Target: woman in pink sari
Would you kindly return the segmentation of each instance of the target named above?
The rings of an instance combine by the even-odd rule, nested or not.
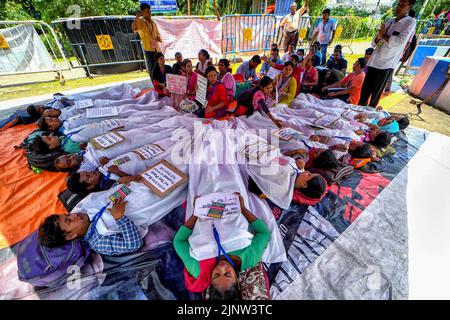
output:
[[[194,101],[196,96],[197,82],[197,76],[198,74],[194,72],[191,60],[186,59],[181,62],[181,68],[180,75],[186,77],[187,87],[186,85],[186,90],[185,94],[178,94],[172,93],[172,101],[173,99],[175,109],[179,110],[179,106],[184,99],[188,99]]]
[[[231,73],[230,63],[229,60],[225,59],[221,59],[218,64],[219,72],[219,81],[221,81],[225,86],[229,100],[229,102],[231,102],[235,100],[236,87],[236,83],[234,78]]]

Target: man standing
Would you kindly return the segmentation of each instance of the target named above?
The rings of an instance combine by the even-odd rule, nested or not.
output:
[[[283,19],[280,24],[281,31],[284,32],[284,50],[287,51],[291,43],[294,43],[294,49],[297,45],[299,35],[298,31],[300,17],[306,12],[307,3],[298,10],[296,12],[297,6],[296,2],[293,2],[290,7],[290,14],[286,15]]]
[[[329,19],[330,15],[330,9],[323,9],[322,16],[322,20],[315,29],[313,37],[311,43],[314,43],[317,38],[321,48],[317,48],[322,52],[321,65],[323,65],[326,63],[327,51],[328,46],[333,42],[336,30],[336,26],[334,22]]]
[[[146,3],[142,3],[140,7],[140,11],[136,12],[136,18],[132,25],[133,32],[138,32],[142,41],[146,57],[148,70],[151,78],[152,71],[156,63],[155,58],[156,53],[161,51],[159,43],[162,42],[157,25],[152,19],[150,5]]]
[[[409,11],[414,4],[416,0],[400,0],[396,9],[396,17],[389,20],[382,24],[378,33],[371,44],[376,47],[368,63],[368,69],[362,89],[359,105],[367,105],[370,97],[370,106],[376,108],[380,99],[386,83],[400,59],[407,43],[411,36],[411,33],[415,32],[416,20],[408,15]]]

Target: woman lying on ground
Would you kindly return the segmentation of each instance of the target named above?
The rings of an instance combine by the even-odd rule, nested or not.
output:
[[[193,215],[188,219],[184,226],[181,227],[175,236],[173,243],[176,251],[182,260],[186,269],[188,274],[185,273],[186,281],[192,283],[198,281],[210,283],[210,300],[236,300],[240,299],[240,295],[238,283],[238,272],[256,266],[261,260],[266,247],[270,239],[270,232],[265,223],[261,220],[256,218],[245,206],[242,196],[239,194],[241,210],[243,215],[254,230],[254,236],[249,246],[242,249],[224,254],[224,256],[217,257],[210,267],[202,269],[202,263],[191,257],[189,239],[198,217]]]

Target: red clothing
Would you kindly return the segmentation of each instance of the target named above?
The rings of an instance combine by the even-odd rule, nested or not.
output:
[[[301,67],[294,67],[293,76],[294,78],[297,82],[296,96],[298,95],[300,91],[301,81],[301,74],[302,70]],[[275,64],[275,69],[280,70],[282,70],[284,65],[282,64]]]
[[[361,90],[364,82],[365,77],[365,73],[361,71],[361,72],[358,73],[354,72],[351,73],[342,80],[342,84],[346,85],[346,88],[351,90],[350,93],[348,100],[349,103],[357,105],[360,99]]]
[[[205,118],[215,118],[217,119],[222,117],[226,115],[227,113],[227,109],[229,102],[229,101],[226,89],[223,83],[218,83],[215,89],[215,90],[211,96],[208,100],[208,105],[211,106],[215,106],[222,102],[225,104],[222,108],[218,109],[211,113],[207,113],[205,114]],[[207,92],[207,95],[209,95],[211,89],[209,88]]]
[[[306,82],[318,82],[318,78],[319,78],[317,69],[315,67],[311,66],[308,68],[300,68],[303,73],[303,78],[302,80]]]

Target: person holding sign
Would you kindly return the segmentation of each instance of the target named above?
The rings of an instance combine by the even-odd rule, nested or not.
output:
[[[159,95],[159,99],[165,96],[171,96],[166,87],[166,80],[167,82],[166,75],[167,73],[174,74],[173,69],[169,65],[165,65],[165,61],[164,54],[160,52],[155,54],[156,63],[152,72],[152,77],[154,86],[156,91]]]
[[[283,63],[281,59],[279,57],[279,51],[277,48],[273,48],[270,52],[270,61],[271,61],[276,64],[281,64]],[[271,68],[270,64],[266,61],[265,60],[260,70],[260,76],[261,78],[264,76],[268,75],[269,69]],[[263,57],[262,61],[263,60],[268,59]]]
[[[236,83],[234,78],[231,73],[233,71],[230,67],[230,63],[228,59],[221,59],[218,64],[219,72],[219,81],[223,83],[226,89],[229,99],[230,103],[234,101],[235,99],[236,87]]]
[[[197,112],[197,116],[201,118],[212,118],[219,119],[227,115],[227,109],[229,102],[229,100],[226,89],[223,83],[218,80],[218,73],[214,66],[209,66],[206,70],[206,74],[208,82],[207,87],[207,94],[206,98],[207,102],[205,109],[201,109]]]
[[[188,59],[186,59],[182,61],[181,66],[181,75],[184,75],[187,79],[186,98],[193,101],[195,100],[196,93],[197,87],[197,75],[198,75],[193,69],[192,61]]]
[[[183,261],[185,268],[185,282],[187,289],[193,292],[202,292],[210,287],[210,300],[228,300],[237,299],[241,296],[238,287],[238,278],[237,273],[242,270],[246,270],[255,266],[261,261],[264,252],[270,240],[270,232],[265,224],[262,220],[258,219],[246,208],[242,196],[238,194],[242,214],[254,230],[254,236],[250,245],[242,249],[231,252],[220,251],[220,256],[208,260],[198,261],[190,256],[190,249],[189,238],[199,217],[192,215],[183,226],[179,229],[173,241],[174,246],[177,253]],[[215,228],[212,231],[218,247],[223,249],[220,242],[220,237]]]
[[[259,86],[245,90],[246,91],[242,92],[238,99],[238,106],[234,113],[237,116],[241,116],[245,115],[249,116],[256,111],[263,112],[271,119],[278,128],[281,128],[282,126],[280,122],[274,118],[269,109],[269,107],[275,102],[271,98],[271,94],[273,90],[273,81],[268,76],[264,76],[261,80]]]
[[[290,61],[285,62],[282,73],[278,75],[275,79],[275,89],[279,97],[277,102],[275,103],[286,104],[288,107],[294,99],[296,95],[297,87],[297,82],[293,76],[294,67],[294,63]]]
[[[39,237],[41,244],[47,247],[53,248],[62,246],[67,243],[76,239],[81,239],[85,241],[91,249],[100,254],[110,256],[121,255],[134,252],[143,246],[143,240],[134,222],[125,215],[125,209],[128,202],[124,202],[122,196],[114,201],[112,208],[107,209],[120,232],[109,235],[103,235],[98,232],[97,227],[98,220],[105,214],[106,206],[99,211],[96,216],[92,217],[85,213],[74,213],[62,215],[52,215],[45,219],[39,228]]]

